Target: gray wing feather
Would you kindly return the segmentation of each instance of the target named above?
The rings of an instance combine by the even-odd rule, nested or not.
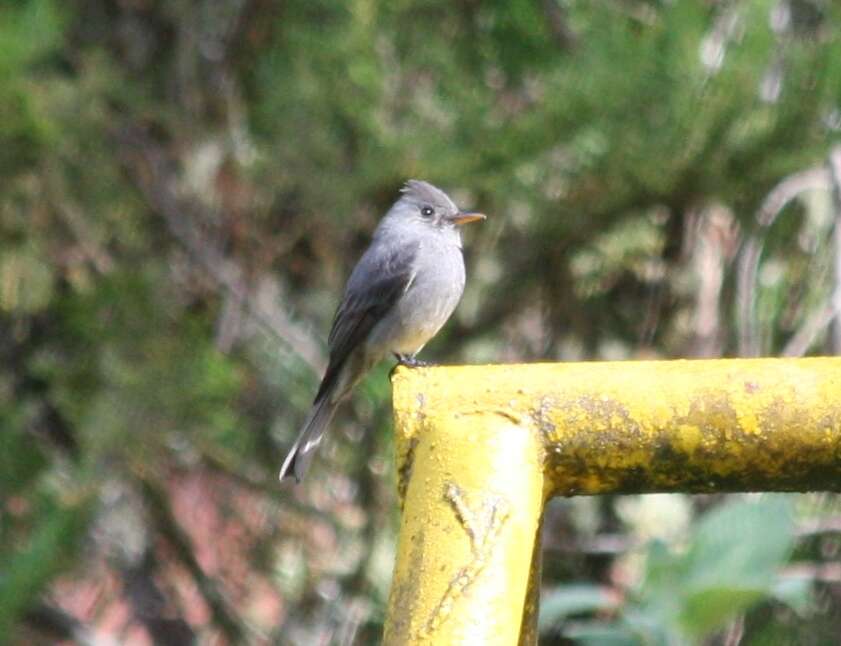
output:
[[[418,251],[418,243],[396,245],[386,253],[381,253],[381,249],[369,249],[353,271],[341,303],[338,307],[328,339],[330,354],[329,364],[316,397],[316,401],[329,390],[350,354],[365,340],[372,329],[386,314],[406,291],[414,278],[415,259]]]
[[[383,318],[410,286],[414,278],[414,268],[418,245],[396,245],[387,254],[383,254],[381,247],[368,250],[352,273],[342,301],[337,311],[329,337],[330,360],[309,415],[295,443],[284,461],[280,471],[280,480],[292,478],[300,482],[343,394],[335,389],[340,386],[339,378],[352,352],[364,342],[373,327]]]

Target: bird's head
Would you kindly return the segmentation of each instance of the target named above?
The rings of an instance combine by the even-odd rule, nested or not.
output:
[[[429,227],[436,230],[457,233],[456,228],[467,223],[485,219],[486,216],[480,213],[461,211],[446,193],[429,183],[414,179],[408,181],[401,190],[402,195],[389,212],[386,218],[395,226],[416,228],[421,227]]]

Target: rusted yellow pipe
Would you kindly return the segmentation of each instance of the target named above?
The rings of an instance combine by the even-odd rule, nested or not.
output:
[[[415,431],[400,442],[404,511],[385,644],[517,644],[528,587],[533,545],[536,541],[544,497],[539,433],[521,420],[491,412],[441,409],[407,422]]]
[[[397,369],[393,378],[399,486],[404,507],[395,574],[386,624],[385,644],[499,644],[530,643],[534,638],[536,564],[531,563],[544,500],[554,495],[615,493],[804,490],[841,491],[841,358],[817,358],[511,365]]]

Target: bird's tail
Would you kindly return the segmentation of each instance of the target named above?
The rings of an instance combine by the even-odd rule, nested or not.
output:
[[[315,401],[298,438],[285,459],[279,473],[279,479],[283,481],[289,478],[293,478],[299,483],[306,472],[316,449],[321,441],[327,426],[331,420],[339,402],[332,397],[329,390]]]

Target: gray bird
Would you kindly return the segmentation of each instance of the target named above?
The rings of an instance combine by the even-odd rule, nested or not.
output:
[[[417,365],[415,356],[448,319],[462,296],[465,282],[465,273],[459,225],[486,218],[483,214],[462,212],[444,192],[427,182],[410,179],[401,190],[402,194],[377,227],[370,245],[352,272],[337,310],[328,339],[329,363],[308,416],[296,441],[283,463],[279,476],[281,480],[294,477],[300,483],[339,403],[370,368],[390,354],[405,365]]]

